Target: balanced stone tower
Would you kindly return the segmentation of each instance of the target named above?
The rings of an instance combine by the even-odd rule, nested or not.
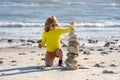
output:
[[[67,51],[68,51],[67,55],[67,59],[65,61],[65,65],[66,65],[65,69],[70,70],[74,70],[78,69],[78,66],[76,58],[79,56],[79,42],[77,40],[77,35],[75,34],[75,30],[76,29],[72,28],[69,34],[68,44]]]

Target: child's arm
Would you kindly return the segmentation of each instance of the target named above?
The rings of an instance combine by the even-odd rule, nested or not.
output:
[[[71,22],[68,28],[64,29],[66,28],[60,28],[59,31],[62,35],[63,34],[70,32],[70,30],[74,27],[75,23],[73,22]]]
[[[41,48],[45,45],[47,40],[45,31],[42,36],[42,41],[39,43],[38,47]]]

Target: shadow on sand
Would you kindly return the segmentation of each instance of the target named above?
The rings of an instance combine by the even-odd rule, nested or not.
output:
[[[52,70],[57,70],[61,71],[61,67],[52,67],[38,66],[29,66],[27,67],[13,68],[8,69],[0,70],[0,77],[5,76],[10,76],[20,74],[30,73],[35,72],[40,72]]]

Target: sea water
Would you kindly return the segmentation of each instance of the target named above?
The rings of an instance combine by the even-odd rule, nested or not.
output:
[[[76,26],[75,27],[78,38],[87,37],[87,38],[92,37],[96,37],[100,36],[102,37],[106,36],[109,37],[113,36],[116,37],[120,37],[120,1],[118,0],[0,0],[0,46],[8,46],[7,42],[5,45],[6,40],[2,42],[2,40],[7,38],[8,39],[41,39],[42,33],[44,30],[44,24],[47,18],[52,15],[56,16],[59,22],[59,27],[61,27],[65,28],[70,25],[68,24],[73,21],[76,22]],[[67,35],[65,35],[61,37],[66,39]]]

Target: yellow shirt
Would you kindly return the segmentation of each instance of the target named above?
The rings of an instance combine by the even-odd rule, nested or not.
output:
[[[62,34],[64,34],[70,32],[70,31],[72,27],[70,25],[69,27],[65,29],[66,28],[58,28],[54,30],[46,32],[43,32],[42,38],[42,42],[40,43],[43,47],[46,43],[47,46],[46,50],[48,51],[46,52],[55,52],[56,49],[61,48],[60,38]]]

